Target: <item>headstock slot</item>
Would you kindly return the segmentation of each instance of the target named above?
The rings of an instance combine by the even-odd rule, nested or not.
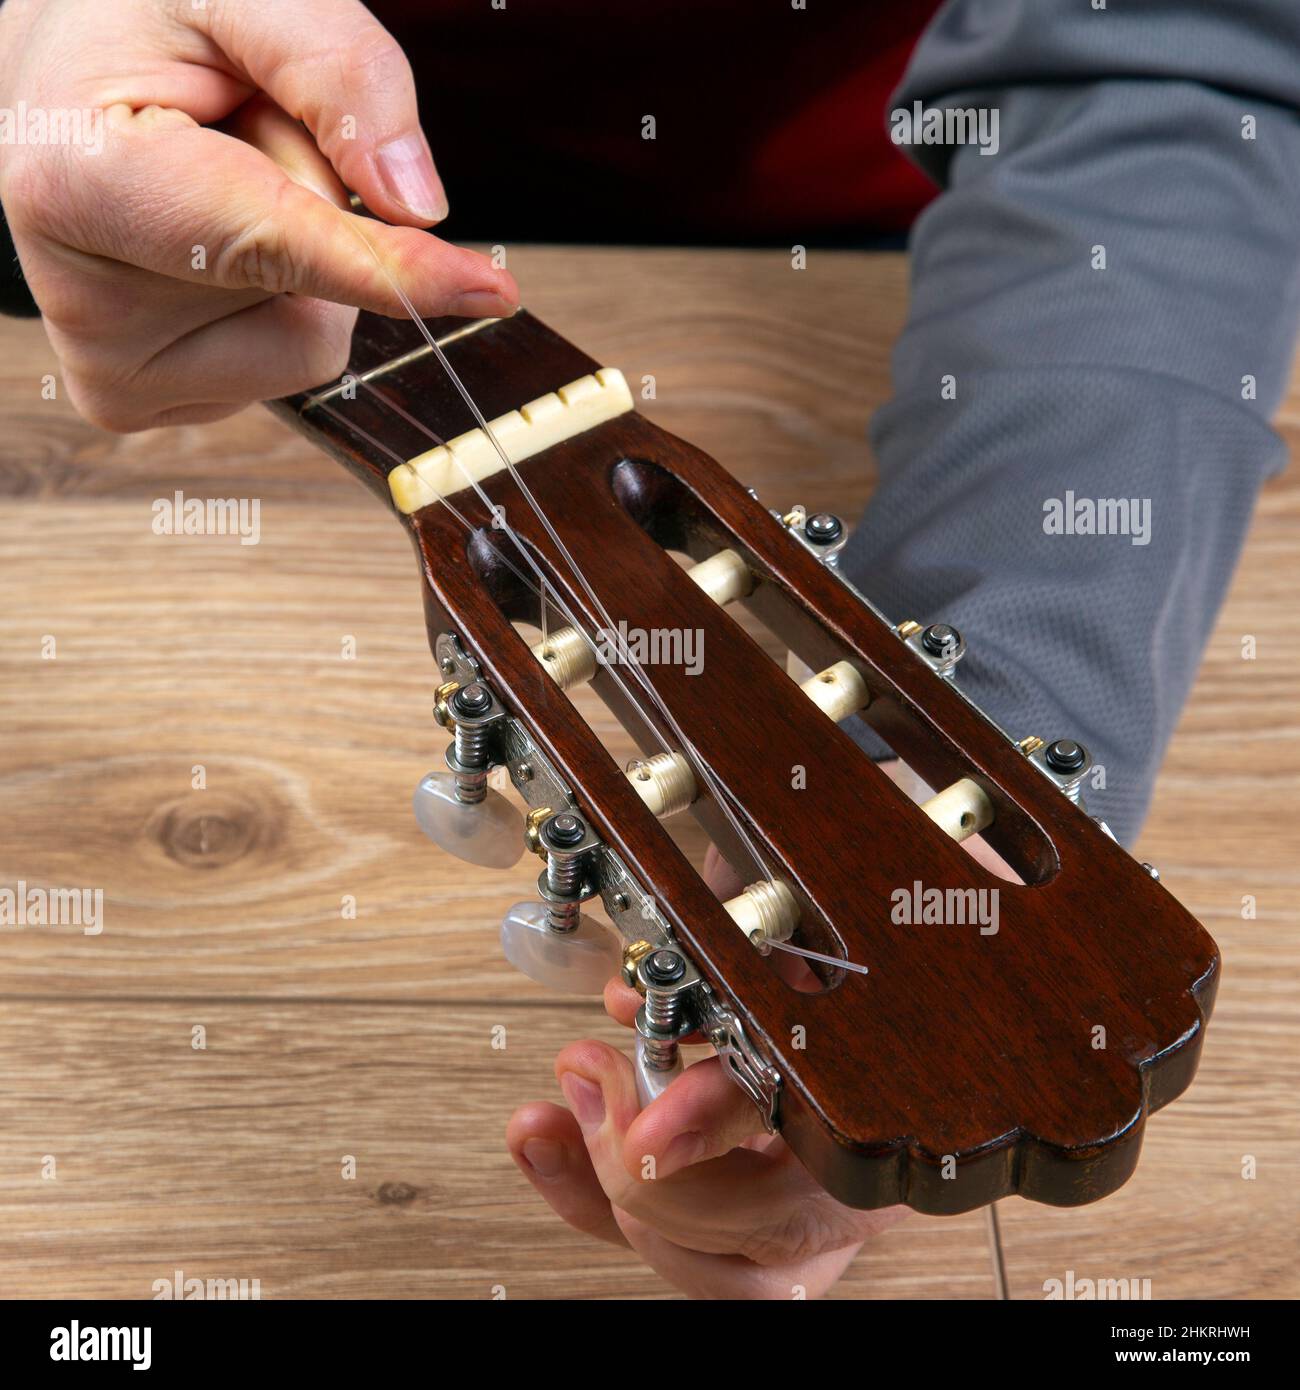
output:
[[[746,883],[763,876],[764,868],[785,880],[800,901],[801,915],[794,942],[829,956],[848,957],[846,942],[802,884],[799,866],[774,851],[758,866],[707,788],[702,786],[689,812]],[[504,554],[531,579],[532,568],[519,565],[517,551],[486,527],[467,540],[466,555],[471,568],[509,626],[492,649],[492,659],[528,668],[550,686],[526,639],[513,624],[538,621],[538,597],[502,559]],[[677,745],[673,734],[641,694],[631,674],[624,669],[622,683],[603,665],[587,684],[646,756]],[[544,536],[527,536],[528,519],[517,518],[511,523],[550,587],[589,635],[598,631],[602,623]],[[710,624],[726,624],[770,666],[768,658],[733,621],[706,601],[682,574],[675,561],[646,537],[640,538],[646,554],[640,560],[659,559],[659,595],[671,586]],[[568,694],[556,691],[580,721],[588,739],[578,777],[586,787],[592,765],[599,762],[620,778],[622,773]],[[771,828],[749,814],[743,801],[732,796],[731,810],[761,842],[768,840]],[[746,946],[748,968],[772,972],[783,989],[806,994],[775,971],[775,962]],[[845,972],[813,965],[824,989],[835,989],[845,978]],[[494,503],[508,505],[510,483],[499,479],[487,488]],[[455,498],[457,508],[472,519],[478,504],[471,494],[461,493]],[[559,608],[549,608],[551,628],[567,622]],[[655,834],[672,843],[667,829],[650,817]],[[770,679],[783,682],[785,674],[773,668]],[[822,717],[810,706],[805,715],[810,720]],[[727,918],[729,934],[740,937]],[[626,685],[637,698],[629,700]],[[628,525],[629,538],[637,533]]]
[[[899,757],[937,789],[969,776],[988,794],[996,809],[995,823],[982,833],[1029,886],[1049,882],[1061,866],[1050,835],[1023,803],[1017,788],[1037,789],[1042,777],[1015,754],[1011,761],[1017,775],[1005,783],[993,780],[984,766],[966,752],[895,679],[898,672],[934,681],[896,638],[880,643],[886,629],[865,608],[857,607],[852,625],[837,623],[806,593],[800,593],[787,573],[777,574],[750,542],[751,528],[730,526],[696,489],[661,464],[631,457],[620,462],[611,474],[614,493],[646,533],[663,546],[698,559],[725,547],[740,551],[759,581],[742,605],[814,672],[846,660],[860,673],[871,694],[870,704],[855,715],[875,731]],[[836,580],[779,533],[792,565],[802,563],[833,584]],[[780,529],[766,511],[754,524],[760,532]],[[915,812],[918,836],[935,833],[921,812]],[[985,725],[988,734],[1014,754],[992,725]],[[941,696],[933,688],[925,693],[926,703]]]

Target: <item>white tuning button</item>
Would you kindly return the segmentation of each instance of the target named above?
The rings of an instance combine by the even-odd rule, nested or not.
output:
[[[871,698],[865,682],[854,666],[847,662],[841,661],[801,682],[800,688],[818,707],[834,721],[839,722],[866,706]]]
[[[598,664],[594,645],[583,635],[567,625],[549,634],[545,641],[533,644],[531,650],[562,690],[566,690],[593,678]],[[753,575],[741,557],[734,551],[724,550],[686,569],[686,573],[713,601],[722,606],[749,595],[753,587]]]
[[[985,792],[972,779],[961,779],[920,804],[920,809],[956,841],[964,840],[988,827],[994,819],[993,806]]]
[[[757,945],[773,941],[783,942],[789,940],[798,921],[798,905],[789,887],[780,880],[758,882],[746,887],[741,894],[723,903],[723,907],[748,938]]]
[[[694,776],[689,764],[681,754],[664,752],[645,759],[634,759],[627,766],[626,773],[631,784],[654,815],[659,818],[666,818],[688,807],[695,799],[697,790]]]
[[[487,686],[476,680],[462,687],[452,681],[439,688],[435,711],[440,723],[454,731],[454,742],[447,755],[448,772],[430,772],[418,783],[412,803],[419,828],[443,849],[468,863],[500,869],[514,865],[522,854],[521,815],[501,794],[487,786],[491,766],[490,727],[500,713]]]
[[[982,789],[971,779],[962,779],[942,791],[919,803],[920,809],[956,841],[962,841],[984,830],[993,822],[994,814],[992,803]],[[837,722],[865,707],[871,698],[860,673],[849,663],[841,661],[823,671],[800,681],[800,687],[821,710]],[[919,789],[912,796],[920,796],[931,788],[908,769],[909,776]],[[807,668],[791,654],[790,664],[792,676]]]
[[[634,1057],[634,1071],[638,1100],[642,1110],[660,1096],[684,1070],[684,1063],[679,1049],[672,1067],[665,1070],[652,1065],[647,1057],[647,1046],[646,1041],[639,1033],[636,1037]]]
[[[419,828],[442,849],[465,862],[488,868],[508,868],[517,863],[523,852],[520,813],[502,794],[490,788],[484,788],[482,798],[475,803],[460,800],[457,777],[451,772],[431,771],[422,778],[414,793],[413,808]]]
[[[609,979],[620,971],[622,960],[620,940],[613,931],[585,914],[579,915],[576,927],[564,932],[553,930],[546,904],[534,901],[517,903],[503,917],[500,932],[501,945],[507,960],[525,975],[544,986],[569,994],[600,995]]]

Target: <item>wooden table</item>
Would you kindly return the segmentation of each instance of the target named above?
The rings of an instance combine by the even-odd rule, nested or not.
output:
[[[663,1297],[668,1289],[631,1256],[562,1228],[513,1168],[501,1137],[514,1104],[557,1094],[549,1063],[564,1042],[586,1034],[625,1042],[595,1004],[554,999],[506,967],[495,941],[501,911],[531,893],[529,864],[498,875],[441,856],[415,830],[408,800],[415,779],[440,760],[443,738],[427,715],[435,675],[424,637],[414,561],[398,525],[337,468],[256,408],[224,424],[118,439],[97,433],[40,390],[55,362],[37,324],[0,323],[0,664],[0,881],[103,887],[106,927],[97,937],[69,928],[0,929],[0,1296],[146,1296],[163,1276],[258,1278],[263,1296],[492,1297]],[[1297,688],[1300,683],[1300,489],[1294,472],[1267,488],[1238,575],[1169,756],[1140,852],[1222,944],[1226,972],[1201,1072],[1189,1095],[1152,1121],[1137,1176],[1108,1202],[1068,1212],[1008,1201],[1000,1206],[1011,1297],[1040,1298],[1048,1278],[1150,1278],[1155,1297],[1295,1296],[1297,1144]],[[898,255],[814,254],[798,273],[781,253],[517,249],[510,258],[531,307],[599,359],[657,382],[650,415],[705,448],[769,500],[857,513],[873,486],[864,422],[887,395],[887,354],[906,311],[906,262]],[[835,1296],[989,1298],[995,1293],[984,1216],[908,1220],[862,1252]],[[261,498],[261,544],[154,535],[151,503],[180,489],[188,496]],[[1300,392],[1293,388],[1279,422],[1294,448],[1300,440]],[[590,710],[616,754],[630,751],[601,710]],[[1258,658],[1242,660],[1242,635],[1257,636]]]

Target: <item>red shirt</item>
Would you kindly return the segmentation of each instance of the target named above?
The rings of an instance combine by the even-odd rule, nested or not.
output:
[[[372,0],[372,8],[409,53],[420,86],[422,120],[451,200],[450,236],[617,241],[859,241],[904,230],[935,190],[888,138],[886,102],[938,0],[900,0],[882,7],[865,0],[807,0],[807,9],[794,9],[787,0],[507,0],[503,11],[483,0]],[[655,139],[642,138],[646,116],[654,116]]]

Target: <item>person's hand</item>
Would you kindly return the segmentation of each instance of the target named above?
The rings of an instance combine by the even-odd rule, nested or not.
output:
[[[357,307],[404,316],[400,302],[357,232],[361,230],[424,315],[508,316],[519,303],[513,278],[484,258],[419,231],[446,215],[445,197],[419,124],[411,69],[397,44],[357,0],[9,0],[0,9],[0,106],[25,118],[25,143],[0,144],[0,195],[21,261],[76,408],[91,422],[117,432],[218,419],[252,402],[317,386],[343,373]],[[388,226],[347,212],[346,188],[354,191]],[[32,141],[44,121],[47,143]]]
[[[765,1135],[753,1104],[727,1076],[716,1056],[689,1066],[653,1104],[640,1111],[632,1065],[626,1056],[601,1042],[586,1040],[564,1048],[554,1068],[569,1109],[542,1101],[521,1106],[508,1122],[507,1145],[519,1168],[560,1217],[580,1231],[635,1250],[660,1276],[691,1297],[734,1299],[816,1297],[830,1290],[866,1239],[902,1219],[905,1207],[863,1212],[838,1203],[817,1185],[780,1138]],[[606,1010],[630,1029],[642,998],[616,978],[605,987]],[[704,876],[722,900],[741,891],[741,882],[710,849]],[[1013,870],[978,836],[964,843],[974,859],[997,875],[1015,880]],[[902,762],[882,763],[882,770],[914,797],[927,794]],[[776,962],[795,988],[812,985],[806,965],[785,954]]]
[[[821,1296],[835,1283],[866,1238],[897,1222],[904,1210],[858,1211],[838,1203],[819,1187],[779,1137],[764,1134],[756,1109],[714,1057],[690,1065],[657,1100],[641,1112],[631,1061],[618,1050],[589,1039],[564,1048],[554,1067],[569,1108],[541,1101],[519,1107],[510,1120],[506,1140],[517,1165],[559,1216],[580,1231],[632,1249],[668,1282],[692,1298],[781,1299]],[[606,988],[606,1008],[629,1027],[641,998],[616,980]]]

